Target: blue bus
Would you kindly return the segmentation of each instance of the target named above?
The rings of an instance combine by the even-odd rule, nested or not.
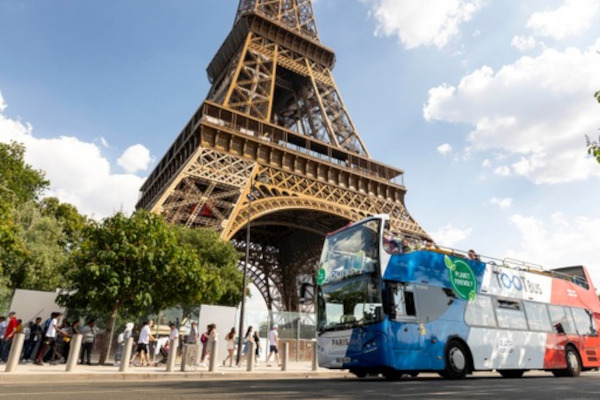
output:
[[[436,372],[447,378],[459,379],[476,370],[497,371],[504,377],[518,377],[528,370],[547,370],[558,376],[577,376],[582,371],[600,366],[600,343],[597,327],[600,322],[600,303],[585,267],[571,267],[550,271],[529,264],[490,259],[483,263],[478,256],[436,247],[417,238],[397,237],[389,230],[389,216],[377,215],[352,224],[328,235],[324,244],[317,276],[317,346],[319,366],[333,369],[348,369],[358,377],[381,374],[388,379],[397,379],[406,374],[416,377],[419,372]]]

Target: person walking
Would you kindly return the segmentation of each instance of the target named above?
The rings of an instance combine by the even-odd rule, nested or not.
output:
[[[230,332],[225,336],[226,346],[227,351],[228,353],[227,357],[223,360],[222,365],[225,366],[228,360],[229,362],[229,367],[233,366],[234,353],[235,347],[236,332],[235,327],[232,327]]]
[[[194,321],[192,321],[189,333],[186,338],[186,344],[193,345],[198,343],[199,335],[197,327],[197,323]]]
[[[272,366],[269,363],[270,359],[273,354],[276,362],[279,367],[280,365],[278,354],[278,325],[274,325],[269,333],[269,353],[266,360],[267,367]]]
[[[248,359],[252,362],[252,356],[249,352],[249,345],[252,340],[253,342],[253,326],[249,326],[243,339],[243,345],[242,354],[240,358],[236,364],[236,367],[240,367],[242,363],[243,360]]]
[[[14,336],[17,332],[17,328],[18,324],[15,311],[11,311],[8,315],[8,321],[4,335],[2,350],[0,358],[0,361],[7,362]]]
[[[134,323],[130,322],[126,324],[125,329],[118,337],[117,341],[118,345],[115,355],[115,359],[114,363],[115,367],[120,365],[124,350],[125,344],[128,338],[132,337],[133,333]]]
[[[201,359],[199,365],[204,367],[206,364],[206,359],[210,357],[210,350],[215,337],[217,336],[216,325],[215,323],[207,325],[207,331],[201,335],[202,350]]]
[[[41,349],[36,358],[35,364],[42,365],[43,361],[52,360],[54,359],[56,347],[55,348],[57,334],[59,327],[58,322],[63,313],[57,312],[53,312],[50,318],[46,321],[45,326],[46,328],[44,336],[44,343]]]
[[[255,354],[254,365],[258,367],[258,362],[261,351],[261,347],[260,338],[258,332],[258,330],[255,330],[253,335],[253,339],[255,343]]]
[[[97,332],[97,328],[95,325],[95,320],[91,319],[81,330],[83,336],[82,341],[82,347],[80,355],[80,364],[84,364],[84,359],[87,365],[91,365],[91,355],[96,339]]]
[[[132,357],[130,361],[130,365],[133,365],[135,359],[139,356],[139,365],[142,366],[144,365],[144,358],[146,361],[146,366],[150,366],[149,359],[149,351],[148,346],[151,341],[157,341],[151,333],[151,327],[154,325],[152,320],[145,321],[138,338],[138,344],[136,349],[136,353]]]
[[[39,349],[42,337],[42,329],[41,325],[42,319],[41,317],[36,317],[35,321],[31,321],[29,325],[29,339],[25,342],[24,351],[24,362],[31,362],[31,355],[34,354],[35,355]]]

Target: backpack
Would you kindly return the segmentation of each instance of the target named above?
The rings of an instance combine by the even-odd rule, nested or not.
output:
[[[118,335],[117,342],[120,344],[124,342],[124,334],[123,332]]]

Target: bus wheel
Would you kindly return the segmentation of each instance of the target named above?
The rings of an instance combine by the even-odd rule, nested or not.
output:
[[[512,369],[514,370],[499,370],[496,372],[500,373],[501,376],[505,378],[519,378],[523,375],[525,371],[523,370],[516,370]]]
[[[465,347],[460,341],[453,340],[448,343],[446,351],[446,360],[445,377],[452,379],[463,379],[466,375],[468,371],[468,353]]]
[[[395,370],[390,368],[390,369],[385,370],[382,374],[386,380],[391,381],[397,381],[401,379],[403,374],[402,372]]]
[[[352,369],[349,371],[357,377],[360,378],[364,378],[368,375],[367,374],[366,370],[360,369],[356,370]]]
[[[563,376],[575,377],[579,376],[581,372],[582,368],[581,362],[578,354],[576,350],[572,346],[568,346],[566,350],[566,355],[567,367],[565,371],[565,375]]]

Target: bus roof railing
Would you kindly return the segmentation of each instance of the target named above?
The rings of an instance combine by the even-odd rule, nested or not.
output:
[[[501,259],[489,256],[479,255],[481,262],[495,266],[513,269],[519,271],[523,271],[545,275],[564,280],[574,283],[587,289],[589,286],[585,277],[547,269],[540,265],[512,258],[505,258]],[[432,246],[434,247],[424,248],[424,250],[429,250],[469,259],[468,251],[459,250],[449,247],[437,245]]]

